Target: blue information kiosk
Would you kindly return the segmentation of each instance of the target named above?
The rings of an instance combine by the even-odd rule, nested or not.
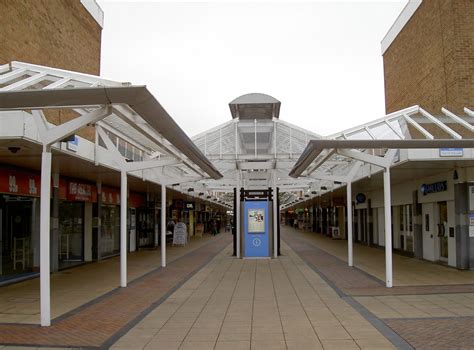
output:
[[[271,258],[273,249],[273,227],[272,212],[273,201],[271,187],[267,190],[245,190],[241,189],[241,213],[242,233],[241,238],[242,258]]]

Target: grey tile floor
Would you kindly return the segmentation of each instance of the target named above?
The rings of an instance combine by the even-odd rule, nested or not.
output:
[[[286,245],[282,242],[283,256],[278,259],[268,260],[244,260],[232,258],[230,254],[230,246],[209,263],[166,300],[113,345],[114,349],[321,349],[393,349],[392,344],[355,310],[335,293],[333,289],[323,280]]]

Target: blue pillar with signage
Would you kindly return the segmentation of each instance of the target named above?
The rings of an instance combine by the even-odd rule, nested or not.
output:
[[[270,257],[269,221],[268,212],[269,206],[267,201],[246,201],[244,204],[244,251],[244,257],[258,258],[259,257],[263,258]]]
[[[241,240],[242,257],[254,259],[257,258],[270,258],[273,254],[273,246],[275,235],[276,230],[273,226],[273,222],[272,217],[273,213],[272,209],[274,204],[272,190],[273,189],[269,188],[264,190],[240,190],[240,198]]]

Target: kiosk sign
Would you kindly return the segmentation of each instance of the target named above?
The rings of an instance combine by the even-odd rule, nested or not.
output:
[[[248,257],[257,258],[270,256],[269,241],[269,232],[268,211],[269,201],[246,201],[244,205],[244,257]]]

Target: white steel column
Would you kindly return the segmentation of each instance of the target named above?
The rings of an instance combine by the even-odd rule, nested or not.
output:
[[[121,275],[120,282],[121,287],[127,287],[127,175],[126,171],[121,171],[121,185],[120,208],[120,277]]]
[[[385,253],[386,275],[386,287],[391,288],[393,285],[392,257],[392,248],[391,217],[391,200],[390,177],[390,168],[388,167],[384,169],[383,179],[384,181],[384,202],[385,224]]]
[[[276,184],[277,180],[276,170],[274,170],[273,183],[273,242],[274,258],[278,258],[278,242],[277,235],[279,222],[278,219],[278,214],[279,210],[278,205],[277,190]]]
[[[50,290],[50,208],[51,186],[51,172],[52,156],[49,146],[44,146],[42,154],[41,173],[41,187],[40,210],[40,296],[41,326],[51,326],[51,313]]]
[[[240,258],[241,254],[240,253],[240,241],[241,237],[240,228],[240,221],[241,217],[240,212],[240,189],[241,185],[240,178],[240,171],[237,171],[237,175],[236,182],[237,186],[236,197],[237,195],[236,202],[236,209],[235,207],[236,213],[236,258]]]
[[[162,184],[161,187],[161,266],[164,267],[166,266],[166,185]]]
[[[348,266],[353,266],[353,229],[352,206],[352,193],[351,182],[347,182],[346,190],[347,192],[347,221],[348,219],[347,228],[348,232],[347,236],[348,244]]]

